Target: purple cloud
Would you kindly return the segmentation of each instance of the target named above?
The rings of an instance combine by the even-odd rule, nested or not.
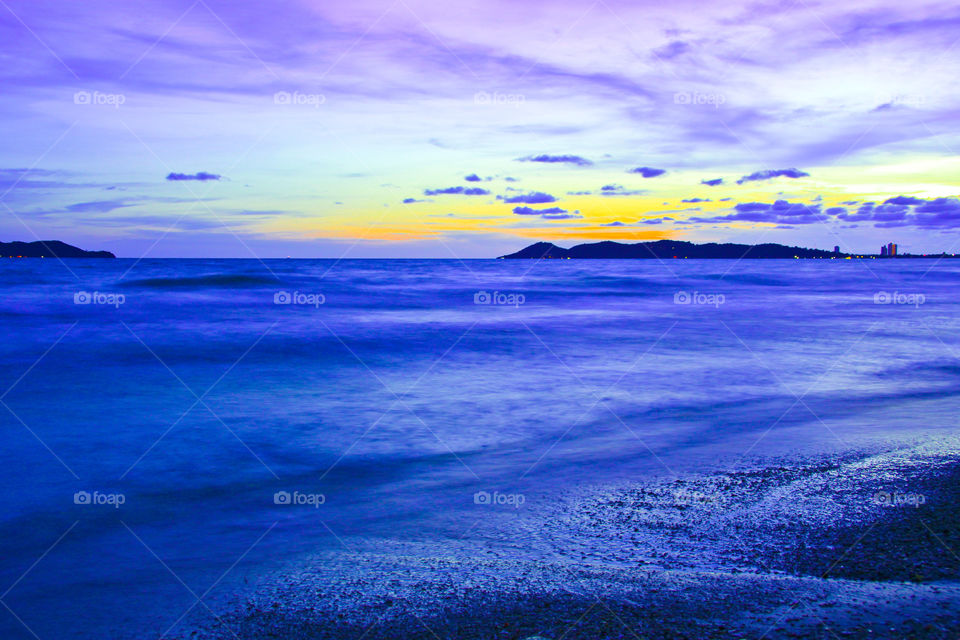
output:
[[[874,220],[880,222],[905,221],[909,212],[909,206],[903,205],[884,204],[875,208],[874,213]]]
[[[873,202],[864,202],[852,213],[845,207],[835,207],[827,209],[823,212],[838,221],[849,223],[865,222],[872,223],[875,228],[911,227],[920,228],[960,228],[960,200],[956,197],[947,197],[928,200],[906,196],[899,196],[888,199],[881,204]],[[849,225],[842,228],[851,228],[857,225]]]
[[[794,179],[804,177],[808,177],[810,174],[795,168],[789,168],[791,169],[769,170],[758,171],[737,180],[737,184],[742,184],[751,181],[758,181],[769,180],[778,177],[786,177]]]
[[[639,174],[644,178],[650,178],[659,176],[665,174],[667,170],[648,167],[638,167],[628,170],[628,173]]]
[[[555,220],[583,218],[579,211],[575,211],[571,213],[566,210],[559,207],[551,207],[543,209],[534,209],[530,207],[522,206],[518,206],[513,209],[513,213],[517,215],[528,216],[539,216],[544,219]]]
[[[425,189],[424,194],[429,196],[436,195],[459,194],[463,195],[474,196],[489,195],[490,191],[480,188],[466,188],[462,186],[456,186],[442,189],[426,190]]]
[[[894,204],[886,204],[877,205],[872,202],[866,202],[860,206],[855,213],[849,213],[845,209],[836,216],[838,219],[849,222],[856,221],[869,221],[882,223],[901,222],[905,224],[909,224],[907,217],[910,209],[910,205]]]
[[[859,206],[856,212],[852,213],[845,211],[836,215],[840,219],[848,222],[861,221],[867,221],[872,219],[872,216],[876,203],[872,202],[865,202]]]
[[[717,186],[723,184],[724,180],[723,178],[719,178],[715,179],[707,180],[705,179],[701,180],[701,184],[708,186]]]
[[[221,179],[221,175],[201,171],[197,173],[193,174],[175,173],[171,172],[166,176],[166,180],[171,181],[208,181],[212,180],[217,181]]]
[[[926,201],[922,199],[914,197],[900,195],[894,198],[890,198],[884,202],[884,204],[905,205],[917,205],[924,204]]]
[[[512,196],[498,196],[503,202],[508,203],[540,204],[547,203],[556,202],[557,199],[552,195],[542,192],[531,192],[531,193]]]
[[[664,46],[654,50],[652,52],[655,58],[662,60],[670,60],[678,57],[690,51],[691,47],[689,43],[681,41],[673,41]]]
[[[73,213],[106,213],[121,208],[135,206],[135,204],[124,200],[105,200],[103,201],[94,201],[71,204],[66,207],[66,211]]]
[[[577,155],[554,155],[543,154],[539,155],[523,157],[518,159],[518,161],[528,162],[549,163],[554,163],[573,164],[579,166],[588,166],[593,164],[592,161]]]
[[[622,185],[616,184],[608,184],[601,187],[600,195],[607,196],[621,196],[640,195],[646,192],[639,190],[627,190]]]
[[[952,197],[950,198],[939,198],[925,202],[914,209],[915,216],[913,221],[917,226],[926,227],[955,227],[960,226],[960,199]]]
[[[783,200],[778,200],[772,204],[754,202],[737,204],[734,208],[735,212],[731,214],[706,218],[700,217],[687,218],[687,222],[710,223],[748,222],[783,224],[810,224],[823,221],[819,204],[811,204],[793,203]]]
[[[477,174],[473,173],[464,177],[465,180],[469,182],[478,182],[482,181],[482,177],[481,179]]]

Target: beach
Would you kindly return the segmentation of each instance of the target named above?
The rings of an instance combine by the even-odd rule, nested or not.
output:
[[[208,627],[200,637],[283,638],[829,638],[954,638],[960,629],[960,559],[952,551],[960,542],[958,442],[954,439],[885,453],[823,460],[803,467],[790,460],[735,473],[680,478],[654,484],[584,492],[538,523],[542,558],[534,562],[513,559],[511,539],[530,540],[529,532],[485,531],[482,545],[454,541],[438,546],[391,542],[313,559],[297,576],[288,575],[224,619],[230,632]]]

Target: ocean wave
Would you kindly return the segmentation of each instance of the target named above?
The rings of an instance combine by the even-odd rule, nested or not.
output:
[[[270,277],[239,274],[211,274],[207,275],[183,277],[156,277],[121,281],[119,285],[125,287],[132,287],[162,289],[202,288],[231,288],[254,287],[271,285],[280,286],[278,280]]]

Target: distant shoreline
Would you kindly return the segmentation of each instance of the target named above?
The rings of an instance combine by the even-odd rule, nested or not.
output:
[[[116,259],[115,255],[108,251],[87,251],[61,241],[50,240],[29,242],[16,241],[7,243],[0,241],[0,256],[8,258],[91,258]]]
[[[680,259],[731,259],[735,260],[756,259],[877,259],[956,258],[958,254],[930,254],[924,255],[908,254],[888,255],[844,253],[837,247],[830,251],[769,243],[756,245],[728,243],[707,243],[699,244],[683,241],[660,240],[655,242],[623,243],[608,241],[580,244],[567,249],[547,242],[537,242],[517,252],[498,257],[502,259],[645,259],[665,260]]]
[[[623,243],[608,241],[579,244],[568,249],[546,242],[537,242],[514,253],[501,256],[494,259],[524,259],[547,260],[584,259],[598,260],[623,259],[646,260],[739,260],[840,259],[848,260],[943,259],[959,258],[959,254],[901,254],[893,255],[842,253],[837,246],[834,251],[787,246],[773,243],[754,245],[726,243],[707,243],[699,244],[683,241],[660,240],[655,242]],[[0,258],[118,259],[113,252],[102,250],[90,251],[56,240],[26,242],[0,242]],[[317,257],[292,258],[288,257],[227,257],[159,258],[143,256],[120,257],[119,259],[184,260],[376,260],[489,260],[494,258],[372,258]]]

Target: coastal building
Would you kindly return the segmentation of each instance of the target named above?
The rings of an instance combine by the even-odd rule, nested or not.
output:
[[[896,256],[897,254],[897,244],[893,243],[889,243],[887,246],[887,255],[891,257]]]
[[[880,256],[882,257],[886,257],[887,255],[887,246],[883,245],[885,246],[881,246]]]

